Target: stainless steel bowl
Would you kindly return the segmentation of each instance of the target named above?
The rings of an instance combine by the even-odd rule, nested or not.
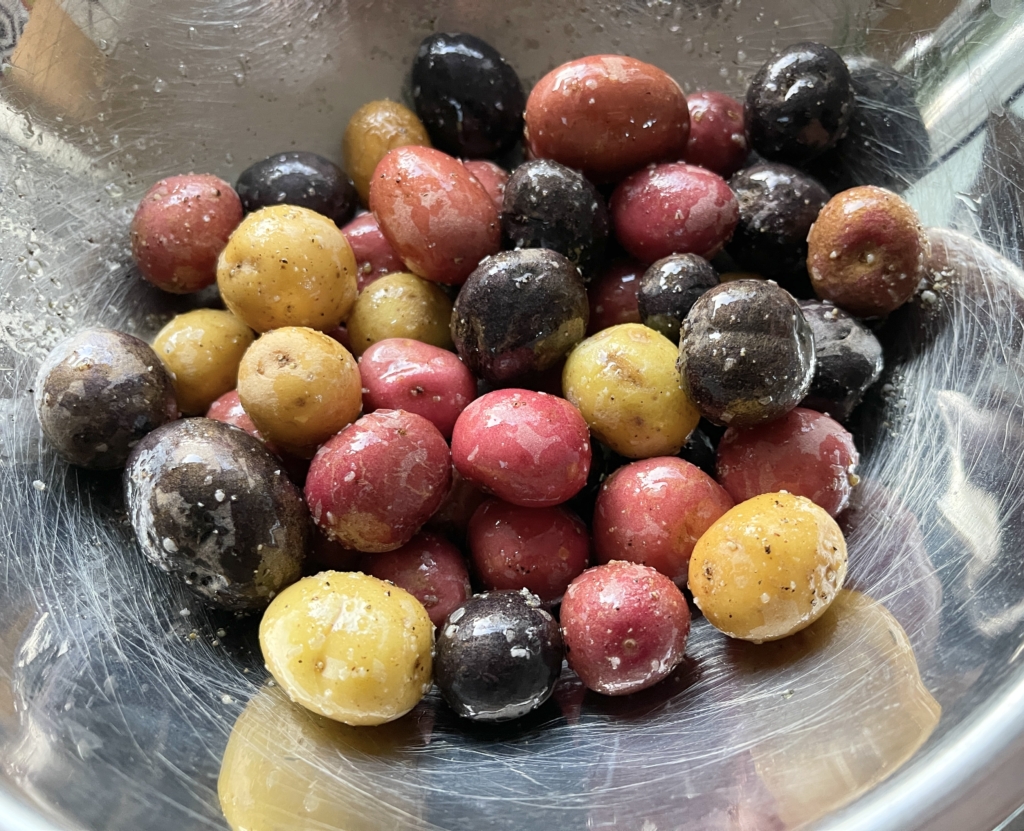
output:
[[[249,806],[279,815],[259,828],[516,829],[833,829],[990,831],[1024,802],[1024,401],[1024,199],[1024,9],[1019,0],[572,0],[564,2],[464,0],[33,0],[31,14],[0,79],[0,761],[0,828],[37,831],[59,828],[147,831],[224,828],[215,786],[228,738],[231,775],[250,777]],[[658,63],[689,88],[716,87],[737,92],[773,48],[811,38],[889,62],[913,78],[932,151],[923,177],[902,183],[927,224],[960,230],[934,237],[950,261],[927,292],[885,329],[890,367],[859,421],[864,483],[849,522],[852,594],[820,625],[789,641],[756,649],[727,642],[698,620],[685,665],[664,685],[628,699],[601,699],[568,682],[534,718],[503,728],[467,729],[430,698],[397,726],[367,733],[325,724],[291,708],[266,682],[250,622],[211,613],[141,558],[123,521],[117,477],[70,470],[44,446],[32,411],[30,386],[41,357],[61,337],[94,322],[151,336],[167,315],[203,300],[164,297],[141,282],[130,266],[126,230],[135,202],[152,180],[189,169],[234,178],[251,160],[297,147],[337,157],[341,132],[353,109],[370,98],[400,95],[415,44],[434,30],[469,30],[496,44],[530,83],[557,63],[592,52],[622,52]]]

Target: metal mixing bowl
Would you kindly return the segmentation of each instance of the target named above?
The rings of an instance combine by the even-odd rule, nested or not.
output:
[[[0,79],[0,761],[0,829],[41,831],[55,828],[162,831],[225,827],[215,787],[231,728],[234,771],[252,772],[253,795],[299,817],[266,828],[774,830],[792,828],[990,831],[1024,801],[1024,356],[1024,219],[1024,7],[1019,0],[508,0],[33,0],[31,15]],[[756,649],[728,642],[697,620],[686,664],[664,685],[628,699],[601,699],[571,684],[525,723],[484,730],[459,725],[432,697],[394,727],[369,733],[324,726],[289,707],[266,681],[249,622],[207,612],[179,585],[143,562],[123,521],[117,477],[71,470],[43,445],[32,409],[30,388],[41,357],[61,337],[93,322],[151,336],[168,314],[204,301],[163,296],[140,281],[130,265],[126,230],[135,202],[156,178],[191,169],[233,178],[256,158],[295,147],[338,157],[340,134],[351,112],[366,99],[400,95],[416,43],[434,30],[470,30],[497,45],[529,83],[563,60],[594,52],[622,52],[658,63],[690,89],[709,87],[737,92],[773,48],[809,38],[884,60],[913,77],[931,149],[923,175],[895,179],[929,225],[960,229],[942,238],[952,265],[887,331],[888,374],[856,422],[864,454],[859,502],[848,523],[853,594],[808,635]]]

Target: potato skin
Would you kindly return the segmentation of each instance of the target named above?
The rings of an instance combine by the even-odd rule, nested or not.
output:
[[[675,366],[677,347],[661,334],[640,324],[627,323],[610,327],[581,342],[569,355],[563,373],[563,389],[566,398],[579,408],[595,437],[621,455],[634,459],[676,454],[700,420],[697,408],[680,388]]]
[[[242,321],[229,312],[215,309],[200,309],[175,316],[154,338],[153,349],[172,376],[179,408],[184,415],[202,415],[218,397],[235,388],[239,365],[245,352],[254,340],[254,333]]]
[[[400,272],[383,276],[365,287],[358,296],[349,316],[347,328],[352,351],[358,357],[373,345],[383,340],[396,338],[411,339],[443,349],[453,348],[450,330],[452,303],[443,289],[413,274]]]
[[[237,428],[204,417],[171,422],[150,433],[132,450],[123,477],[126,509],[141,551],[153,565],[182,579],[191,591],[208,603],[234,612],[263,610],[276,593],[299,578],[310,536],[309,515],[299,490],[287,479],[278,460],[272,457],[256,439]]]
[[[240,199],[230,184],[210,174],[187,174],[165,178],[153,185],[143,197],[133,217],[130,229],[132,256],[142,275],[147,281],[168,292],[179,294],[198,291],[212,284],[216,278],[217,261],[231,234],[242,220],[243,211]]]
[[[421,415],[433,423],[446,439],[450,439],[457,418],[469,403],[475,399],[477,391],[476,379],[456,355],[440,348],[407,338],[392,338],[377,342],[362,355],[359,366],[363,387],[363,402],[366,413],[381,409],[401,409]]]
[[[598,184],[613,182],[649,164],[683,158],[691,124],[685,96],[678,84],[662,69],[632,58],[616,55],[595,55],[568,62],[546,74],[531,91],[526,104],[524,137],[528,152],[532,158],[548,158],[577,170]]]
[[[668,676],[683,659],[690,626],[690,614],[685,598],[672,581],[652,568],[622,561],[614,561],[585,571],[570,584],[563,599],[560,616],[568,663],[588,688],[606,695],[626,695],[649,687]]]
[[[676,457],[657,457],[631,463],[620,468],[604,481],[596,499],[593,521],[594,547],[599,564],[621,559],[654,568],[681,586],[686,584],[689,560],[694,546],[707,529],[734,505],[733,500],[724,488],[693,464]]]
[[[696,603],[710,623],[728,636],[757,643],[787,637],[813,623],[827,608],[843,585],[847,569],[847,549],[841,530],[825,510],[803,497],[782,492],[765,494],[744,501],[723,515],[699,540],[690,559],[688,585]]]
[[[836,194],[822,209],[809,232],[807,265],[814,291],[821,299],[831,301],[844,310],[861,317],[885,315],[895,310],[913,295],[924,273],[924,263],[929,251],[928,238],[915,211],[896,194],[875,186],[861,186]]]
[[[524,507],[546,507],[560,504],[578,493],[586,482],[591,463],[591,448],[586,423],[576,408],[563,399],[549,394],[519,389],[505,389],[487,393],[470,404],[456,422],[452,438],[452,459],[457,469],[466,479],[507,502]]]
[[[122,469],[133,447],[150,431],[179,417],[172,379],[148,344],[136,337],[104,328],[97,327],[84,330],[59,343],[40,366],[34,386],[34,406],[44,436],[60,456],[72,464],[95,470]]]
[[[343,134],[342,151],[344,167],[351,177],[363,204],[369,205],[370,185],[376,166],[389,151],[398,147],[412,145],[430,147],[431,142],[425,127],[416,114],[400,103],[384,99],[368,102],[360,107],[352,116]]]
[[[315,522],[329,537],[350,548],[369,553],[392,551],[407,543],[439,507],[451,484],[451,455],[443,437],[431,423],[420,416],[400,410],[379,410],[363,417],[326,442],[313,459],[305,486],[305,495]]]
[[[352,249],[357,263],[357,287],[360,292],[369,284],[385,275],[405,271],[405,265],[383,235],[375,218],[368,212],[355,218],[341,229]]]
[[[381,160],[374,172],[370,190],[370,207],[385,237],[412,272],[430,281],[452,285],[461,285],[483,258],[501,250],[500,214],[484,186],[455,158],[428,147],[402,147],[391,151]]]
[[[346,318],[356,298],[356,261],[349,243],[333,221],[306,208],[288,205],[274,205],[249,214],[232,235],[220,257],[217,267],[217,283],[227,308],[258,333],[286,326],[303,326],[325,331],[337,326]]]
[[[719,252],[732,235],[739,218],[738,202],[727,183],[715,173],[690,164],[670,163],[644,169],[630,176],[617,187],[610,201],[610,212],[617,239],[631,255],[644,262],[651,263],[674,254],[691,253],[709,259]]]
[[[255,342],[243,356],[238,373],[238,394],[243,407],[265,439],[285,451],[310,459],[318,446],[357,418],[361,407],[361,383],[358,366],[349,352],[339,343],[325,334],[304,327],[285,327],[268,333]]]
[[[434,628],[422,604],[415,597],[399,587],[362,573],[328,571],[303,579],[279,594],[268,608],[260,624],[259,640],[267,668],[293,701],[321,715],[351,725],[378,725],[401,717],[417,704],[431,686],[433,632]]]

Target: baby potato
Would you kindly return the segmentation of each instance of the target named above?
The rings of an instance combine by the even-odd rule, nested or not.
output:
[[[410,592],[379,579],[357,572],[326,571],[299,581],[278,594],[266,611],[260,625],[259,640],[267,668],[293,701],[325,717],[351,725],[377,725],[399,718],[415,706],[432,685],[433,625],[423,605]]]
[[[240,360],[255,338],[252,330],[230,312],[212,309],[200,309],[175,316],[157,335],[153,344],[154,350],[172,377],[179,407],[183,415],[203,415],[216,399],[235,388]]]
[[[448,350],[453,349],[450,327],[453,303],[439,286],[410,273],[402,272],[385,276],[366,286],[356,299],[347,323],[347,327],[354,355],[360,356],[373,344],[389,338],[407,338]]]
[[[413,145],[430,147],[431,143],[425,127],[415,113],[400,103],[384,99],[366,103],[353,114],[344,133],[342,146],[343,166],[351,177],[364,205],[368,204],[371,178],[378,163],[391,150],[398,147]]]
[[[249,214],[230,237],[217,265],[217,283],[227,308],[253,329],[260,333],[286,326],[304,326],[325,331],[337,326],[346,318],[356,297],[356,261],[348,241],[332,220],[305,208],[289,205],[273,205]]]
[[[675,366],[676,347],[663,335],[641,324],[627,323],[607,328],[580,343],[570,354],[563,370],[562,383],[565,397],[580,410],[595,437],[621,455],[634,459],[676,455],[698,423],[699,414],[693,403],[681,389]]]
[[[847,569],[847,547],[839,526],[826,511],[805,497],[779,492],[757,496],[734,507],[718,519],[697,542],[690,560],[688,583],[696,604],[715,627],[730,637],[759,643],[782,638],[804,629],[822,615],[843,585]]]
[[[361,406],[361,381],[357,363],[342,345],[325,334],[304,327],[284,327],[264,335],[247,350],[239,366],[237,390],[242,405],[266,440],[287,451],[310,459],[318,446],[358,418]]]

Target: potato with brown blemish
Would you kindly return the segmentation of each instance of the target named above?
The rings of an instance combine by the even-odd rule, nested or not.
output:
[[[397,273],[382,277],[364,288],[357,298],[347,322],[347,327],[353,352],[359,357],[372,345],[388,338],[408,338],[444,349],[453,349],[450,331],[452,303],[442,288],[411,273]]]
[[[688,585],[696,603],[710,623],[728,636],[757,643],[784,638],[810,625],[823,614],[843,585],[847,569],[847,547],[839,526],[825,510],[804,497],[780,492],[757,496],[734,507],[718,519],[697,542],[689,563]]]
[[[338,342],[323,333],[304,327],[284,327],[264,335],[246,351],[239,368],[237,389],[242,405],[266,440],[289,452],[308,458],[312,457],[318,446],[358,418],[361,406],[361,382],[358,366],[350,353]]]
[[[342,146],[343,166],[351,177],[364,205],[368,205],[371,178],[378,163],[391,150],[398,147],[413,145],[431,147],[431,142],[423,124],[414,112],[400,103],[384,99],[366,103],[353,114],[345,130]]]
[[[699,421],[699,412],[681,388],[675,366],[676,347],[667,337],[641,324],[627,323],[610,327],[581,342],[570,354],[563,370],[562,383],[565,397],[579,409],[595,437],[623,456],[638,459],[677,454]]]
[[[217,267],[217,285],[228,309],[254,330],[260,333],[287,326],[301,326],[326,331],[338,326],[348,316],[356,296],[356,261],[348,241],[332,220],[306,208],[289,205],[274,205],[249,214],[233,233],[219,259]]]
[[[254,339],[253,331],[229,311],[210,309],[200,309],[175,316],[157,335],[153,344],[154,350],[172,377],[179,407],[183,415],[203,415],[212,403],[225,393],[235,389],[240,361]]]

